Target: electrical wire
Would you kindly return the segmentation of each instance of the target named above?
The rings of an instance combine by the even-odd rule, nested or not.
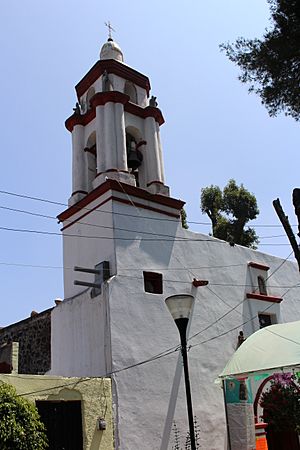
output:
[[[132,241],[134,238],[128,238],[113,236],[100,236],[80,235],[64,233],[62,236],[62,233],[39,230],[29,229],[13,228],[0,226],[0,230],[5,231],[34,234],[45,235],[81,238],[94,239],[120,240],[125,241]],[[223,241],[216,239],[207,239],[179,238],[173,237],[170,239],[163,239],[159,238],[155,239],[139,237],[142,241],[158,242],[162,241],[167,242],[207,242],[223,244],[229,244],[225,241]],[[139,232],[142,234],[144,232]]]
[[[171,235],[160,233],[155,233],[141,230],[129,229],[118,227],[114,227],[96,224],[92,224],[87,222],[83,222],[79,220],[75,223],[85,225],[91,227],[105,229],[124,231],[129,232],[146,234],[150,235],[154,235],[168,237],[174,237]],[[57,221],[57,217],[49,215],[38,213],[33,212],[28,210],[13,208],[0,205],[0,209],[24,214],[37,217],[49,219]],[[286,237],[285,233],[280,235],[262,236],[258,236],[259,240],[263,239],[267,239],[276,238]],[[65,223],[72,223],[74,220],[65,220]],[[101,210],[96,211],[100,212]]]
[[[70,207],[67,203],[60,202],[38,197],[21,194],[4,190],[0,190],[0,194],[12,196],[25,199],[47,203],[59,206]],[[144,216],[139,215],[139,216],[131,214],[116,212],[114,212],[115,215],[119,215],[131,217],[138,217],[151,220],[167,221],[174,222],[173,219]],[[259,224],[255,225],[251,225],[252,228],[260,227],[261,228],[281,228],[282,226],[278,224]],[[203,222],[193,221],[187,220],[187,222],[191,224],[212,226],[210,222]],[[80,210],[84,210],[91,211],[93,210],[89,208],[84,207],[82,208],[77,208]],[[101,210],[97,210],[97,212],[101,212],[111,214],[110,211]],[[292,225],[292,227],[298,227],[298,225]],[[38,214],[32,213],[33,216]],[[126,191],[124,192],[128,195]],[[10,209],[13,210],[13,208]]]
[[[164,351],[157,354],[147,359],[141,361],[110,372],[103,376],[93,377],[89,377],[78,380],[77,382],[65,383],[59,386],[37,390],[20,394],[17,396],[26,396],[57,389],[63,387],[70,385],[78,384],[87,381],[93,380],[97,378],[101,378],[110,376],[148,363],[152,362],[176,352],[180,350],[180,346],[176,346]],[[191,344],[189,347],[190,349],[207,343],[224,336],[229,333],[237,329],[256,318],[256,315],[244,322],[220,334],[207,339],[195,344]],[[229,311],[224,315],[204,329],[189,338],[188,341],[192,339],[202,333],[215,324],[223,317],[243,303],[247,299],[242,299],[244,300]],[[271,308],[273,304],[265,308],[264,312]],[[275,333],[280,337],[285,338],[285,337]],[[293,342],[300,345],[300,343],[293,341]],[[16,374],[15,377],[19,377]],[[287,291],[284,295],[286,295]]]
[[[74,385],[84,382],[93,380],[99,378],[105,378],[118,373],[152,362],[176,352],[180,350],[180,346],[177,346],[167,351],[162,352],[147,359],[141,361],[137,363],[133,364],[127,366],[107,373],[106,375],[94,377],[88,377],[80,379],[80,380],[62,384],[63,385],[58,385],[54,387],[46,388],[38,390],[22,393],[17,396],[25,396],[53,390],[67,386]],[[18,374],[14,376],[18,378]]]
[[[250,287],[254,289],[258,289],[260,287],[257,285],[249,284],[245,284],[223,283],[217,283],[209,282],[208,286],[203,286],[205,287],[209,290],[210,290],[209,286],[225,287]],[[191,280],[184,281],[184,280],[173,279],[169,279],[163,278],[163,282],[173,283],[192,284]],[[293,288],[300,287],[300,284],[298,285],[287,286],[283,285],[268,285],[269,288],[278,289],[284,289],[289,288],[289,289]],[[124,275],[119,273],[115,275],[119,276],[118,277],[134,279],[142,280],[145,278],[138,276]],[[163,272],[165,270],[163,269],[159,269]],[[149,269],[145,270],[149,272]],[[189,270],[188,268],[184,270]],[[221,300],[224,302],[226,301]],[[215,293],[213,292],[216,295]]]
[[[204,329],[196,333],[189,338],[189,340],[194,338],[201,334],[205,331],[213,326],[225,317],[232,312],[239,306],[249,299],[245,298],[240,302],[236,305],[232,307],[229,311],[225,312],[224,314],[211,324],[209,325]],[[268,278],[269,279],[279,270],[288,259],[290,257],[291,253],[290,253],[280,265],[272,272]],[[228,331],[228,333],[243,326],[249,322],[256,319],[256,315],[253,316],[253,317],[239,325]],[[282,298],[294,287],[298,286],[299,284],[298,282],[297,284],[292,286],[293,287],[289,287],[286,291],[281,297]],[[261,313],[263,313],[270,309],[273,305],[273,302],[272,304],[265,308]],[[221,337],[225,334],[221,333],[223,334],[217,336],[217,337]],[[221,301],[225,302],[224,300]],[[218,298],[220,298],[219,295]]]
[[[117,369],[114,371],[109,372],[106,376],[110,376],[121,372],[133,368],[137,367],[156,360],[169,355],[178,351],[179,351],[180,347],[176,346],[164,351],[157,354],[152,357],[134,364],[129,365],[120,369]],[[193,348],[200,345],[207,343],[224,336],[229,333],[237,329],[256,318],[256,315],[246,321],[222,333],[195,344],[191,344],[188,348]],[[189,338],[188,341],[198,336],[208,329],[213,326],[234,310],[247,299],[243,299],[241,302],[236,305],[215,321]],[[51,390],[56,389],[60,387],[64,387],[68,384],[63,384],[63,385],[41,390],[38,390],[24,393],[18,395],[21,396],[32,395],[38,393]],[[89,377],[78,381],[77,384],[81,382],[90,380],[100,377]],[[269,278],[282,267],[283,262],[277,269],[273,271]],[[261,313],[265,312],[273,306],[273,303],[266,308]],[[291,287],[281,296],[284,297],[290,289],[298,285],[298,284]],[[289,255],[284,262],[288,259],[290,255]],[[70,385],[74,385],[73,381]]]

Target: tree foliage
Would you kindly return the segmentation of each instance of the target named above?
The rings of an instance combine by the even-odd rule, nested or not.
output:
[[[187,216],[186,212],[184,208],[182,208],[181,211],[181,222],[182,226],[184,229],[188,229],[189,227],[187,221]]]
[[[271,116],[275,116],[282,111],[288,116],[292,116],[296,121],[300,120],[300,95],[299,91],[300,83],[300,0],[267,0],[270,5],[272,27],[265,32],[262,39],[248,39],[240,37],[233,44],[227,43],[220,46],[226,53],[230,60],[238,65],[242,71],[239,79],[244,83],[250,83],[249,91],[257,93]]]
[[[48,448],[47,440],[44,426],[40,419],[38,412],[35,406],[25,399],[17,395],[14,387],[4,383],[0,385],[0,450],[43,450]]]
[[[300,388],[298,376],[287,373],[283,373],[281,374],[275,374],[270,387],[267,391],[263,393],[260,401],[260,405],[263,409],[263,418],[270,428],[274,429],[274,431],[281,431],[292,430],[298,432],[300,431]]]
[[[243,185],[238,186],[234,180],[230,179],[223,191],[217,186],[212,185],[201,190],[201,208],[202,212],[207,214],[212,223],[212,236],[225,240],[233,244],[238,244],[255,249],[258,242],[258,238],[254,229],[249,227],[245,229],[246,224],[251,220],[255,219],[259,213],[255,196],[245,189]]]

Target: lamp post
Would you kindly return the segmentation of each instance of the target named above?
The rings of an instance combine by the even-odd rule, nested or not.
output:
[[[183,361],[185,381],[186,395],[187,407],[189,426],[191,446],[191,450],[196,450],[193,413],[192,404],[190,384],[189,376],[187,352],[187,346],[186,331],[190,313],[194,300],[194,296],[187,294],[181,294],[168,297],[165,301],[167,307],[172,316],[179,331],[181,344],[181,349]]]

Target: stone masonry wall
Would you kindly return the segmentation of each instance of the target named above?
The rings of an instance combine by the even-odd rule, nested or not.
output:
[[[29,318],[8,326],[4,328],[0,329],[0,346],[6,343],[15,342],[19,342],[19,355],[18,372],[21,374],[43,374],[51,369],[51,314],[52,308]]]

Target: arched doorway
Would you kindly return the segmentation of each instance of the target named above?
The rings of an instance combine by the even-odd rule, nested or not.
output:
[[[266,429],[266,434],[268,446],[268,450],[300,450],[299,437],[298,433],[291,427],[290,429],[287,422],[280,430],[275,426],[269,423]],[[261,403],[264,397],[264,393],[268,390],[270,393],[271,383],[274,379],[274,375],[271,375],[264,380],[258,388],[254,403],[254,410],[255,420],[258,421],[262,419],[268,424],[268,407],[271,407],[266,404],[264,409]],[[280,398],[280,394],[278,391],[274,393],[274,406],[273,415],[277,407],[279,415],[285,408],[285,400]],[[270,401],[268,405],[271,405]]]

